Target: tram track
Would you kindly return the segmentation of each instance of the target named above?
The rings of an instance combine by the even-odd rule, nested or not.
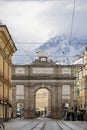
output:
[[[40,130],[83,130],[85,129],[80,128],[79,127],[72,124],[68,121],[69,122],[60,120],[48,119],[49,120],[45,119],[44,123],[45,121],[43,129]],[[37,130],[39,130],[38,128]]]
[[[66,121],[56,121],[56,122],[60,128],[62,130],[85,130],[81,128],[70,123]]]
[[[30,121],[26,123],[28,124],[24,124],[26,125],[20,127],[20,128],[14,130],[85,130],[83,129],[82,128],[75,125],[70,121],[57,120],[46,118],[38,118],[33,120],[28,120]]]
[[[74,130],[71,128],[62,121],[56,121],[56,122],[60,128],[62,130]]]
[[[21,127],[16,130],[42,130],[44,126],[44,122],[45,121],[36,119],[34,120],[33,120],[28,123],[22,127]]]

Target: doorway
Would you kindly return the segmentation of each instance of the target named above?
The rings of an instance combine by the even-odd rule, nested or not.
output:
[[[18,102],[20,103],[17,103],[16,113],[16,117],[22,117],[24,113],[24,103],[22,102]]]
[[[51,117],[51,95],[48,89],[44,88],[39,89],[36,93],[36,100],[35,98],[36,103],[35,114],[37,117]]]

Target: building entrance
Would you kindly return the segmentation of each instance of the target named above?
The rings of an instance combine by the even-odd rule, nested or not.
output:
[[[51,96],[50,92],[46,89],[45,88],[43,89],[39,89],[36,93],[36,97],[35,102],[36,100],[36,104],[35,109],[36,107],[35,112],[37,113],[35,113],[38,118],[38,116],[43,117],[51,117]]]

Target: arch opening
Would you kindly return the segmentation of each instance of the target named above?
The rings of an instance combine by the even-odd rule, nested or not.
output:
[[[17,103],[16,112],[16,117],[22,117],[24,113],[24,103],[23,102],[19,102]]]
[[[50,118],[51,116],[51,94],[49,90],[45,88],[41,88],[36,92],[35,105],[35,115],[38,117],[46,117]]]

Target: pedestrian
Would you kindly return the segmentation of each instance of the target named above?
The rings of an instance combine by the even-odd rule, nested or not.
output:
[[[75,120],[77,120],[77,108],[76,104],[74,108]]]
[[[81,109],[77,110],[77,120],[80,121],[81,119],[81,114],[80,110]]]
[[[72,107],[70,113],[70,120],[75,121],[75,116],[74,107]]]
[[[11,112],[11,118],[13,121],[13,112]]]
[[[81,121],[83,121],[83,111],[81,109]]]

